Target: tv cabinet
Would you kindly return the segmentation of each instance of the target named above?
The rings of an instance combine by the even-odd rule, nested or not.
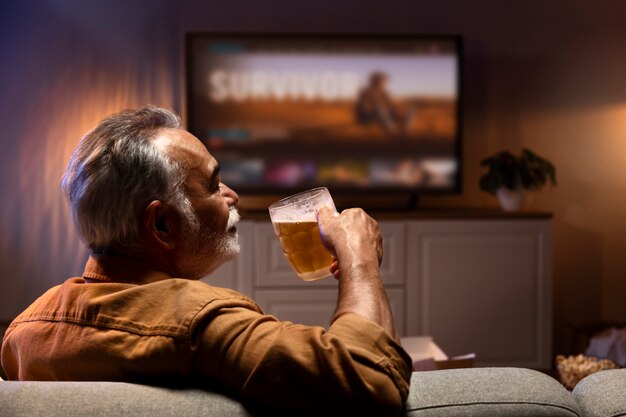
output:
[[[517,366],[544,369],[551,367],[552,341],[551,270],[552,266],[551,217],[550,213],[505,213],[498,210],[465,210],[374,213],[383,236],[385,253],[381,269],[383,279],[399,330],[403,336],[430,335],[449,356],[476,352],[476,366]],[[252,297],[264,311],[281,319],[312,325],[327,326],[336,304],[337,282],[332,278],[303,283],[295,274],[283,256],[267,214],[244,214],[239,229],[242,252],[237,259],[223,266],[205,280],[211,284],[236,289]]]

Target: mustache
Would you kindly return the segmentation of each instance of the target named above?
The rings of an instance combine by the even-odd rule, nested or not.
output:
[[[229,210],[229,215],[226,228],[227,231],[236,226],[240,219],[240,215],[237,208],[232,206]]]

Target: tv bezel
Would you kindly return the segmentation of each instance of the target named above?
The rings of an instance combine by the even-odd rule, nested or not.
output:
[[[370,197],[375,194],[378,200],[400,195],[402,201],[406,201],[409,207],[414,208],[420,196],[433,195],[460,195],[463,191],[463,90],[463,71],[464,61],[463,38],[460,34],[445,34],[409,33],[395,34],[358,33],[270,32],[233,32],[191,31],[185,33],[184,62],[184,99],[185,107],[184,116],[185,126],[188,130],[193,121],[191,116],[192,100],[190,93],[192,89],[192,79],[191,75],[193,58],[191,52],[191,44],[196,38],[235,40],[239,39],[244,40],[256,38],[274,38],[317,40],[331,39],[365,41],[444,41],[453,42],[455,46],[457,62],[456,79],[456,118],[457,126],[454,147],[454,154],[457,165],[453,186],[443,188],[429,187],[413,187],[379,186],[375,185],[364,187],[350,186],[344,186],[334,189],[332,184],[319,183],[319,186],[327,186],[335,197],[358,201]],[[280,198],[303,190],[303,187],[294,187],[244,186],[238,185],[236,191],[240,196],[255,199]],[[389,208],[397,209],[397,203],[392,203]]]

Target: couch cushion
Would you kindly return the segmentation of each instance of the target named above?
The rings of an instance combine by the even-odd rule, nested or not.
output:
[[[70,417],[75,416],[108,417],[119,416],[130,417],[139,416],[192,417],[196,416],[227,417],[249,417],[253,415],[248,413],[241,404],[226,396],[197,389],[178,390],[116,382],[23,382],[5,381],[0,383],[0,415],[16,417]]]
[[[611,370],[601,371],[590,375],[579,382],[574,388],[573,395],[585,416],[594,417],[609,417],[626,416],[626,369]]]
[[[557,380],[537,371],[518,368],[471,368],[412,373],[411,391],[406,404],[406,416],[416,417],[463,416],[495,416],[502,417],[525,416],[555,416],[572,417],[581,415],[578,406],[570,394]]]

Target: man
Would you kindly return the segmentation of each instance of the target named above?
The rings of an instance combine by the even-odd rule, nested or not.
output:
[[[406,136],[409,132],[413,119],[413,110],[404,106],[394,101],[387,89],[388,75],[382,72],[375,71],[371,74],[368,83],[359,93],[355,106],[357,122],[364,125],[373,124],[380,125],[388,134],[402,135]]]
[[[242,401],[283,411],[302,410],[312,415],[322,412],[328,415],[393,415],[399,413],[408,393],[411,360],[399,345],[399,339],[380,277],[379,266],[382,255],[381,238],[375,222],[360,209],[345,210],[340,216],[323,209],[318,216],[324,242],[337,259],[332,269],[339,282],[338,306],[328,330],[280,321],[263,313],[253,301],[232,290],[214,287],[197,280],[237,255],[237,194],[220,181],[218,163],[197,138],[181,128],[179,118],[167,110],[151,107],[110,116],[84,137],[74,153],[62,181],[76,227],[92,252],[82,277],[70,279],[46,292],[9,326],[2,345],[2,365],[10,379],[31,380],[102,380],[205,387],[225,390]]]

